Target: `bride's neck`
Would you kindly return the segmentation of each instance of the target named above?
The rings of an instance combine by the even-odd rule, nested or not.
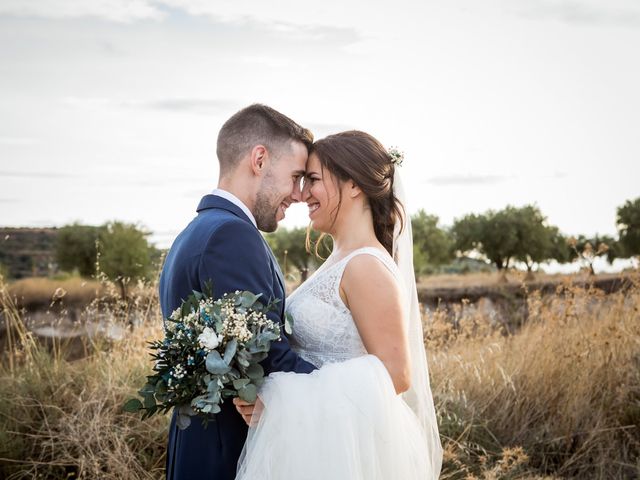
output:
[[[375,234],[371,210],[367,208],[360,211],[353,209],[341,218],[332,235],[334,245],[332,252],[333,254],[340,255],[365,246],[374,246],[379,243]]]

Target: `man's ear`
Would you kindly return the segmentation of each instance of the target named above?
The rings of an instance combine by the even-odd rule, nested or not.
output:
[[[265,172],[268,165],[269,159],[269,155],[267,150],[265,146],[261,145],[257,145],[252,148],[250,155],[250,165],[252,170],[255,174],[260,176]]]

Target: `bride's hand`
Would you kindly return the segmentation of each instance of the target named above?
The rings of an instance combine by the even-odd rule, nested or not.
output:
[[[233,403],[245,422],[248,426],[252,427],[256,426],[260,418],[263,409],[263,405],[259,397],[254,405],[243,400],[238,397],[233,399]]]

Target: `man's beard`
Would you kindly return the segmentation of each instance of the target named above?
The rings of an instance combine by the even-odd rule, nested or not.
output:
[[[270,181],[270,175],[267,173],[263,186],[257,193],[254,211],[254,215],[258,229],[264,232],[274,232],[277,228],[277,221],[276,216],[280,203],[273,205],[273,199],[276,195]]]

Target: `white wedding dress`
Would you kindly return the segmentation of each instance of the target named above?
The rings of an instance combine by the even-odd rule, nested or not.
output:
[[[287,299],[287,310],[294,318],[293,333],[290,340],[293,349],[303,358],[319,368],[310,374],[280,373],[270,374],[259,394],[265,406],[257,427],[249,429],[249,435],[238,466],[237,480],[392,480],[432,480],[438,477],[441,464],[441,448],[434,414],[419,419],[420,410],[409,406],[412,401],[405,395],[397,395],[387,369],[377,357],[367,354],[352,316],[339,296],[339,287],[344,270],[353,256],[366,254],[375,256],[403,283],[401,272],[391,256],[379,249],[367,247],[355,251],[334,263],[331,258]],[[429,389],[428,398],[433,406]]]

